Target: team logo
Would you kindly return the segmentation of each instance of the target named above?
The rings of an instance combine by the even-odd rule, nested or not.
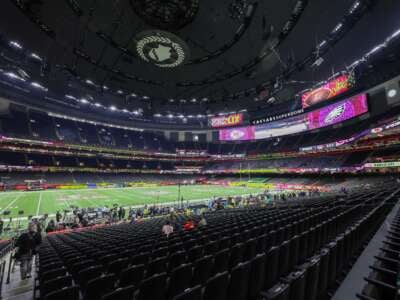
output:
[[[342,116],[346,109],[346,103],[343,103],[332,110],[326,117],[324,121],[325,124],[329,124],[334,122],[334,121],[338,119]]]
[[[147,31],[138,35],[136,39],[136,51],[140,58],[159,67],[166,68],[173,68],[182,64],[187,59],[189,51],[185,42],[178,37],[168,32],[162,31]]]
[[[232,130],[230,134],[230,137],[234,140],[238,140],[242,138],[243,136],[244,138],[245,133],[243,131],[239,130]]]

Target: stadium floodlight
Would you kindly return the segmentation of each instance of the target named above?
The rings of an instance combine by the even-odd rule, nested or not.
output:
[[[35,82],[31,82],[31,86],[32,86],[43,91],[47,92],[48,90],[49,89],[45,87],[39,83]]]
[[[5,75],[10,78],[18,80],[24,82],[27,80],[23,78],[12,72],[6,72]]]
[[[10,41],[10,42],[9,44],[13,47],[19,49],[23,49],[22,45],[15,41]]]
[[[39,56],[39,55],[35,53],[31,53],[30,56],[31,57],[37,60],[42,61],[44,60]]]

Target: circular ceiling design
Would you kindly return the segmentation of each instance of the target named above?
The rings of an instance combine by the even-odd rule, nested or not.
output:
[[[164,68],[174,68],[182,65],[189,55],[189,48],[184,41],[174,34],[168,32],[156,30],[145,31],[137,35],[135,40],[135,49],[139,57],[145,61],[151,63],[156,66]]]
[[[161,29],[176,30],[181,28],[192,22],[198,12],[199,4],[199,0],[130,0],[131,5],[136,14],[138,14],[147,24]]]

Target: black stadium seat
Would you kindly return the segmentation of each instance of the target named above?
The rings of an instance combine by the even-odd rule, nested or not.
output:
[[[202,287],[199,285],[192,288],[186,290],[180,294],[173,298],[173,300],[203,300],[203,296]]]
[[[227,272],[222,272],[224,273],[219,273],[209,279],[205,285],[204,298],[202,299],[207,300],[217,300],[215,299],[224,300],[228,300],[227,296],[228,296],[229,277],[229,273]]]
[[[104,295],[101,299],[102,300],[133,300],[134,298],[135,287],[133,286],[126,286],[128,287],[119,288],[109,293]]]
[[[228,291],[228,300],[237,300],[246,299],[249,287],[249,282],[251,263],[249,260],[248,262],[240,263],[231,270],[231,274],[230,283]]]

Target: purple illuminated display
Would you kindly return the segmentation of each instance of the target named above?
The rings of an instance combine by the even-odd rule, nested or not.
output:
[[[221,130],[219,132],[219,137],[221,141],[239,141],[254,140],[255,138],[255,131],[254,126],[249,126],[247,127],[243,127],[231,129],[227,129]]]
[[[310,130],[324,127],[336,124],[350,119],[368,112],[367,98],[366,94],[361,94],[346,100],[342,101],[328,106],[318,110],[308,113],[308,125]]]

